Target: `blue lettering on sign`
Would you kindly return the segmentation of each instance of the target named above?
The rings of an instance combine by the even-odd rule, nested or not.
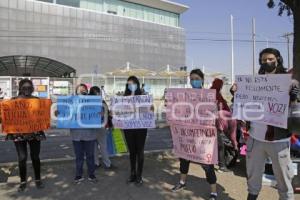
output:
[[[133,120],[129,121],[123,121],[123,127],[121,128],[126,129],[131,129],[146,128],[154,128],[154,126],[152,122],[153,121],[143,120]]]
[[[102,100],[100,96],[59,96],[57,100],[57,108],[58,112],[57,121],[57,128],[102,128],[102,120],[101,116],[102,108]]]

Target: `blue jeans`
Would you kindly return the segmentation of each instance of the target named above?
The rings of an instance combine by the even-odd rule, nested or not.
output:
[[[83,173],[83,169],[84,157],[86,157],[86,161],[88,169],[88,175],[90,176],[94,175],[95,169],[94,153],[95,145],[96,141],[94,140],[90,141],[73,141],[74,152],[76,157],[76,176],[81,176],[82,178]]]

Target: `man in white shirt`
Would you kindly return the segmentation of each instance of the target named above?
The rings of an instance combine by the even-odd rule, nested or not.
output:
[[[262,185],[262,178],[265,167],[265,162],[268,157],[271,158],[273,171],[277,182],[277,187],[280,199],[281,200],[294,200],[294,194],[291,182],[293,177],[293,173],[292,162],[290,156],[290,142],[291,132],[290,130],[276,127],[255,122],[249,122],[249,128],[250,136],[247,142],[247,172],[248,196],[247,200],[256,200],[261,189]],[[272,48],[267,48],[260,53],[259,60],[260,66],[259,74],[283,74],[287,73],[283,65],[283,61],[279,51]],[[296,100],[298,91],[298,86],[294,85],[290,92],[290,102],[292,103]]]

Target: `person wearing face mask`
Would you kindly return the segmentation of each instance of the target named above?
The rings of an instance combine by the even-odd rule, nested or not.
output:
[[[144,162],[144,149],[147,133],[147,129],[123,129],[124,133],[126,142],[129,150],[130,164],[130,169],[131,167],[129,179],[128,177],[127,182],[128,183],[135,183],[137,187],[138,186],[141,186],[143,183],[142,175]],[[124,96],[144,95],[143,94],[140,87],[140,83],[136,76],[130,76],[127,81]]]
[[[41,145],[41,141],[47,139],[43,130],[38,132],[22,134],[7,134],[6,140],[12,140],[15,145],[18,157],[18,163],[20,180],[21,182],[18,189],[19,192],[23,192],[27,186],[27,168],[26,164],[27,160],[27,143],[29,144],[30,150],[30,154],[34,171],[36,188],[40,189],[45,188],[41,180],[41,166],[39,157]],[[19,82],[19,91],[18,96],[12,99],[27,99],[38,98],[32,95],[34,89],[32,81],[28,79],[24,79]]]
[[[114,169],[114,167],[111,162],[107,149],[107,134],[109,133],[108,129],[112,129],[113,127],[112,123],[112,119],[109,112],[107,104],[103,98],[102,101],[102,125],[103,127],[99,129],[94,129],[96,132],[97,138],[95,148],[95,166],[96,168],[100,167],[100,162],[98,156],[98,150],[100,151],[101,155],[102,163],[104,164],[104,168],[108,170],[110,169]],[[98,86],[94,86],[90,88],[89,96],[90,95],[94,95],[101,96],[101,90]]]
[[[233,147],[233,151],[232,155],[235,157],[238,153],[233,153],[238,151],[238,143],[236,137],[237,122],[234,118],[233,120],[232,117],[231,111],[228,105],[226,100],[222,96],[221,92],[223,85],[223,80],[216,78],[215,78],[210,89],[215,89],[216,91],[216,96],[218,108],[217,128],[218,132],[218,148],[219,168],[219,172],[229,172],[229,170],[226,165],[225,150],[225,146],[224,141],[228,138],[229,138]]]
[[[255,122],[249,122],[248,125],[250,136],[247,141],[247,149],[246,164],[247,170],[248,200],[256,200],[261,189],[262,185],[262,177],[265,167],[265,161],[267,158],[271,158],[273,171],[277,182],[276,186],[278,190],[280,200],[294,200],[294,194],[291,182],[293,175],[293,171],[292,162],[290,156],[290,148],[291,126],[294,125],[299,126],[299,122],[288,123],[288,129],[280,128]],[[260,52],[259,57],[260,68],[258,74],[287,74],[286,70],[283,65],[283,60],[278,49],[266,48]],[[299,90],[299,84],[294,80],[290,92],[290,105],[293,105]],[[291,121],[289,117],[288,122]]]
[[[210,184],[211,192],[209,200],[216,200],[217,198],[217,187],[216,182],[217,184],[217,178],[214,169],[214,165],[209,165],[201,164],[202,167],[205,172],[207,182]],[[186,182],[187,176],[189,169],[190,161],[182,158],[180,158],[180,171],[181,175],[180,176],[180,180],[172,189],[173,193],[174,192],[184,189],[186,186]],[[204,76],[203,72],[199,69],[195,69],[190,72],[190,82],[192,87],[196,89],[202,89],[203,87],[204,80]]]
[[[93,129],[87,128],[82,128],[78,129],[70,129],[70,133],[72,138],[73,145],[75,156],[76,172],[75,176],[74,181],[77,185],[84,181],[83,174],[83,170],[84,158],[86,158],[86,160],[88,171],[88,180],[93,183],[97,183],[97,179],[95,175],[95,165],[94,154],[96,141],[97,137],[96,136],[97,132]],[[76,95],[87,95],[88,93],[88,89],[86,85],[85,84],[81,84],[76,87]]]

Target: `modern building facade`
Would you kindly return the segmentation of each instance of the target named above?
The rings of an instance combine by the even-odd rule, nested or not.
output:
[[[0,0],[0,76],[45,76],[45,74],[41,74],[41,70],[59,71],[59,67],[47,65],[49,60],[74,68],[77,76],[84,74],[103,74],[118,68],[125,67],[128,62],[135,67],[149,69],[153,71],[157,71],[169,65],[178,69],[185,64],[185,31],[180,25],[180,15],[189,8],[183,5],[165,0]],[[18,56],[19,59],[14,59],[10,56]],[[27,59],[21,60],[22,56]]]

